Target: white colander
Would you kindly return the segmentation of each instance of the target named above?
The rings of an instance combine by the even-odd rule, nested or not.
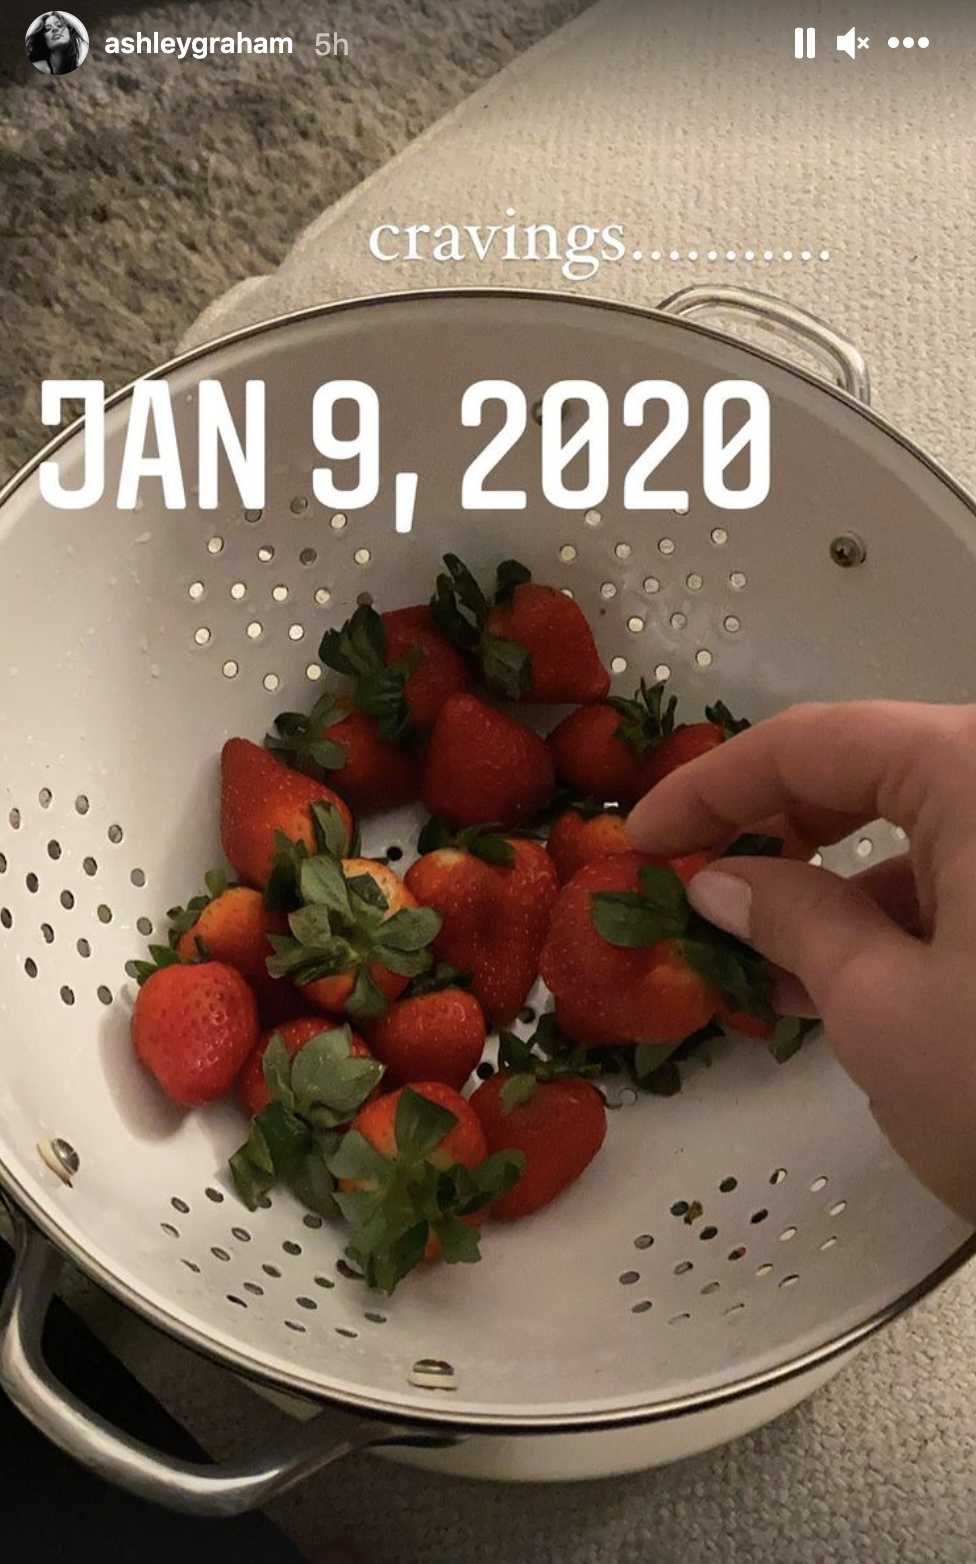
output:
[[[818,1039],[782,1068],[747,1040],[721,1046],[712,1068],[689,1067],[680,1097],[627,1102],[611,1115],[607,1146],[583,1180],[531,1220],[486,1231],[481,1265],[425,1268],[389,1299],[367,1292],[342,1258],[344,1237],[282,1194],[252,1215],[236,1200],[225,1166],[244,1129],[233,1104],[185,1114],[170,1109],[131,1054],[126,965],[217,858],[217,755],[228,734],[262,737],[277,711],[312,704],[320,636],[369,594],[384,608],[425,600],[445,549],[483,571],[509,555],[576,595],[622,694],[642,676],[669,677],[687,716],[717,696],[755,720],[797,700],[883,696],[964,702],[976,696],[966,648],[976,616],[974,505],[931,461],[867,410],[867,377],[858,353],[816,321],[773,301],[725,289],[687,292],[653,313],[538,294],[464,292],[393,297],[304,312],[228,338],[166,366],[183,450],[194,451],[198,382],[217,376],[239,411],[246,378],[264,378],[269,412],[268,495],[264,513],[197,509],[188,476],[188,509],[166,512],[151,481],[136,512],[51,510],[39,498],[38,457],[0,495],[0,675],[4,744],[0,830],[0,1180],[25,1221],[20,1266],[6,1301],[1,1380],[11,1397],[57,1442],[117,1481],[158,1500],[218,1514],[259,1502],[351,1447],[415,1441],[415,1458],[473,1472],[562,1476],[645,1465],[737,1433],[801,1397],[862,1339],[936,1284],[973,1252],[971,1232],[921,1188],[880,1139],[864,1101]],[[193,1469],[155,1456],[102,1425],[53,1382],[39,1351],[40,1325],[61,1254],[162,1328],[250,1378],[326,1409],[282,1447],[232,1469]],[[553,381],[577,376],[602,383],[615,407],[634,381],[668,378],[689,391],[693,426],[661,476],[691,494],[688,513],[558,512],[540,497],[537,425],[506,459],[500,478],[530,493],[527,513],[465,514],[458,505],[461,477],[486,435],[460,426],[460,395],[471,381],[515,380],[532,404]],[[309,410],[316,386],[338,376],[371,382],[383,407],[381,499],[349,516],[325,511],[312,497]],[[702,496],[698,409],[711,382],[755,379],[771,396],[773,466],[769,499],[754,511],[719,511]],[[843,390],[686,318],[719,308],[791,336],[831,367]],[[880,860],[903,845],[883,822],[827,855],[843,872]],[[404,812],[366,830],[366,850],[414,849],[420,813]],[[107,494],[115,493],[130,392],[119,393],[107,410]],[[395,533],[392,474],[421,474],[413,532]],[[628,429],[614,438],[612,495],[647,437]],[[53,442],[68,487],[81,481],[78,429]]]

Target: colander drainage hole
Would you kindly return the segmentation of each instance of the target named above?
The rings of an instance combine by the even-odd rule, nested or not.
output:
[[[789,1226],[780,1233],[779,1238],[779,1242],[786,1242],[792,1240],[797,1234],[798,1229],[794,1226]]]
[[[198,1264],[191,1260],[184,1258],[181,1263],[194,1274],[200,1274],[200,1267]]]
[[[163,1221],[160,1225],[161,1231],[168,1236],[175,1238],[179,1238],[181,1236],[178,1228],[173,1224]]]
[[[206,1197],[214,1203],[217,1204],[224,1202],[224,1194],[218,1189],[208,1186],[205,1190]]]
[[[652,1301],[644,1299],[632,1306],[631,1312],[635,1314],[642,1314],[651,1310],[652,1306]]]
[[[21,821],[21,817],[19,809],[15,807],[9,811],[8,820],[10,827],[15,830],[20,828]]]
[[[315,1284],[320,1287],[327,1290],[334,1290],[335,1284],[331,1279],[321,1275],[315,1275],[314,1280]]]
[[[36,893],[39,888],[39,883],[38,876],[33,872],[29,872],[26,877],[25,882],[27,890],[32,893]]]
[[[640,1273],[631,1270],[620,1274],[618,1280],[621,1285],[632,1285],[640,1280]]]
[[[404,857],[403,850],[399,845],[394,843],[389,846],[386,851],[386,857],[389,862],[398,862]]]
[[[357,1281],[363,1280],[363,1274],[351,1265],[344,1259],[340,1259],[337,1263],[336,1268],[340,1275],[346,1279]]]
[[[0,908],[0,926],[9,930],[12,926],[13,918],[9,908],[5,907]]]
[[[798,1283],[800,1278],[797,1274],[792,1274],[783,1278],[779,1284],[780,1289],[787,1289],[793,1287]]]
[[[66,910],[73,910],[75,903],[75,899],[72,892],[66,889],[61,892],[60,897],[60,904]]]
[[[810,1192],[817,1193],[823,1190],[826,1186],[828,1182],[827,1177],[820,1175],[810,1185]]]
[[[298,1322],[286,1319],[284,1323],[286,1327],[296,1333],[306,1333],[306,1326]]]
[[[53,928],[50,924],[42,923],[40,926],[40,931],[45,942],[49,944],[53,943],[55,936]]]
[[[674,1273],[676,1276],[686,1274],[693,1269],[693,1261],[684,1260],[674,1266]]]
[[[47,843],[47,851],[48,855],[52,860],[56,861],[61,858],[62,850],[60,843],[57,840],[53,839]]]
[[[93,878],[97,873],[98,867],[97,862],[91,855],[84,857],[82,866],[86,875]]]
[[[152,934],[153,930],[153,923],[148,917],[142,916],[137,919],[136,927],[139,933],[146,937]]]
[[[633,1241],[635,1248],[642,1250],[650,1248],[654,1242],[653,1236],[645,1233],[636,1236]]]
[[[251,1235],[249,1231],[241,1227],[233,1227],[231,1230],[232,1237],[237,1241],[246,1243],[251,1241]]]
[[[383,1314],[373,1311],[364,1311],[364,1318],[372,1323],[381,1324],[387,1323],[387,1317]]]
[[[706,1226],[700,1231],[699,1238],[702,1241],[709,1241],[715,1238],[719,1232],[716,1226]]]
[[[830,1208],[830,1216],[837,1216],[843,1213],[846,1209],[847,1203],[845,1200],[841,1200]]]
[[[75,996],[73,991],[68,985],[63,985],[60,990],[60,997],[63,1003],[67,1006],[72,1006],[75,1002]]]
[[[703,1296],[708,1296],[713,1294],[719,1290],[721,1284],[717,1281],[713,1281],[704,1285],[700,1290]]]
[[[38,971],[37,964],[31,957],[27,957],[24,962],[24,969],[27,976],[31,978],[36,978]]]
[[[690,1208],[688,1202],[684,1201],[677,1201],[669,1208],[673,1217],[682,1217],[687,1214]]]
[[[0,853],[0,873],[5,873],[7,869],[7,860],[4,854]]]
[[[38,801],[42,808],[49,808],[53,796],[50,789],[45,787],[40,790],[38,796]]]
[[[784,1182],[787,1176],[787,1170],[783,1168],[778,1168],[770,1175],[769,1182],[771,1186],[777,1186]]]
[[[731,1262],[737,1261],[745,1256],[746,1250],[744,1246],[739,1246],[730,1251],[728,1255],[728,1260]]]
[[[489,1080],[494,1073],[494,1067],[490,1061],[482,1061],[476,1068],[476,1074],[479,1080]]]
[[[251,1282],[244,1282],[243,1289],[251,1295],[258,1297],[264,1296],[264,1289],[259,1284]]]
[[[227,1301],[241,1308],[246,1309],[248,1308],[246,1301],[236,1295],[228,1294],[227,1296]]]
[[[669,1318],[668,1323],[670,1325],[674,1325],[688,1321],[691,1317],[690,1313],[682,1312]]]
[[[359,1335],[357,1331],[348,1327],[336,1326],[335,1333],[350,1339],[357,1339]]]
[[[122,842],[124,835],[122,827],[117,824],[113,824],[108,827],[107,835],[109,842],[116,845]]]
[[[146,874],[141,868],[137,867],[130,872],[130,880],[133,885],[138,888],[144,887],[146,883]]]
[[[291,1240],[287,1240],[282,1243],[282,1248],[285,1253],[294,1256],[300,1255],[302,1252],[301,1246],[297,1243]]]
[[[214,1258],[221,1262],[228,1263],[231,1258],[230,1254],[224,1249],[218,1246],[212,1246],[210,1252]]]
[[[309,1311],[315,1311],[319,1305],[312,1298],[305,1296],[299,1296],[295,1300],[299,1307]]]
[[[282,1274],[279,1268],[265,1262],[262,1266],[262,1271],[268,1276],[274,1279],[280,1279]]]
[[[190,1207],[185,1201],[178,1197],[171,1197],[171,1206],[177,1211],[182,1214],[188,1214],[190,1211]]]
[[[821,1251],[825,1252],[837,1244],[838,1240],[835,1236],[829,1236],[820,1246]]]
[[[753,1225],[758,1225],[767,1219],[769,1214],[768,1209],[762,1208],[753,1213],[750,1220]]]
[[[323,1219],[319,1216],[313,1213],[306,1213],[303,1218],[303,1225],[310,1229],[315,1230],[320,1229],[323,1225]]]
[[[759,1266],[755,1273],[757,1277],[764,1277],[772,1273],[773,1268],[772,1264],[767,1262]]]
[[[745,1310],[745,1302],[739,1301],[723,1311],[725,1317],[733,1316]]]

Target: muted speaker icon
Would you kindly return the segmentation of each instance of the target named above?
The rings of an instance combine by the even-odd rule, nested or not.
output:
[[[855,28],[852,26],[846,34],[837,36],[837,50],[848,53],[852,59],[855,57],[856,43],[855,45]]]

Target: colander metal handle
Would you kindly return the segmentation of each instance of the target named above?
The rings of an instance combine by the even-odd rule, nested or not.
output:
[[[683,318],[728,317],[742,319],[781,339],[803,347],[828,371],[844,391],[866,405],[870,405],[870,376],[863,356],[856,346],[814,315],[775,297],[756,291],[733,286],[718,285],[690,287],[667,297],[659,306],[660,311]]]
[[[58,1253],[40,1233],[15,1213],[18,1242],[18,1257],[0,1312],[0,1383],[14,1405],[56,1446],[106,1479],[140,1497],[169,1508],[206,1517],[228,1517],[259,1507],[319,1470],[360,1449],[381,1444],[402,1443],[451,1444],[454,1438],[418,1438],[416,1431],[378,1422],[352,1423],[346,1436],[337,1438],[335,1422],[326,1412],[284,1434],[271,1449],[263,1449],[252,1458],[210,1466],[182,1461],[158,1452],[116,1429],[73,1396],[54,1376],[41,1351],[43,1328],[62,1262]]]

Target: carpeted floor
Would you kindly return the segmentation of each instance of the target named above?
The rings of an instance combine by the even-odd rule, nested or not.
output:
[[[42,442],[38,387],[45,376],[101,378],[111,389],[169,355],[177,339],[207,302],[243,276],[273,270],[304,226],[526,47],[586,8],[589,0],[285,0],[233,0],[219,7],[180,3],[124,11],[78,0],[78,12],[91,34],[92,54],[79,72],[60,80],[35,73],[23,53],[22,36],[38,7],[3,0],[0,28],[0,483]],[[203,62],[166,55],[106,57],[103,39],[140,30],[168,35],[285,34],[294,39],[292,56],[215,55]],[[348,59],[317,59],[313,36],[324,26],[349,41]]]

